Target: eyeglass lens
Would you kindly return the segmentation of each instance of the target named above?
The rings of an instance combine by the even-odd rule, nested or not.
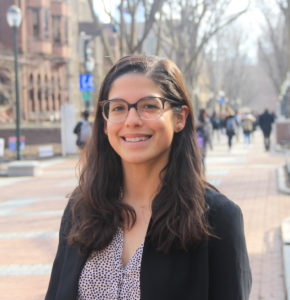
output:
[[[151,120],[158,119],[161,115],[163,111],[163,102],[158,98],[154,98],[143,98],[138,101],[135,106],[139,115],[142,119]],[[120,99],[117,99],[106,102],[103,108],[104,114],[106,119],[112,122],[121,122],[125,120],[127,116],[129,110],[129,106],[133,106],[128,104],[125,100]]]

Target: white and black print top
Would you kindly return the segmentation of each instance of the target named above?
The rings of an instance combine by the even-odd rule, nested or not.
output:
[[[110,244],[106,248],[101,251],[94,252],[87,261],[83,269],[79,280],[78,291],[78,300],[140,300],[140,273],[142,256],[144,243],[142,243],[131,258],[128,263],[124,266],[122,262],[123,240],[123,231],[119,229]]]

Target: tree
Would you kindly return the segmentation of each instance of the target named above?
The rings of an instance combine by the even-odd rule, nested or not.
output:
[[[117,14],[107,9],[105,1],[102,1],[106,12],[110,18],[112,25],[118,30],[120,50],[120,56],[127,54],[141,53],[143,45],[151,30],[156,20],[156,16],[161,10],[165,0],[120,0],[119,4],[117,7]],[[93,0],[88,0],[94,21],[97,27],[99,28],[106,55],[110,57],[114,57],[110,51],[109,45],[105,35],[101,29],[101,25],[98,18],[93,9]]]
[[[177,63],[184,73],[187,83],[191,87],[195,86],[202,64],[202,57],[209,42],[216,34],[231,24],[247,11],[248,5],[244,9],[235,13],[229,13],[231,0],[169,0],[164,7],[163,14],[164,21],[160,23],[162,27],[161,42],[161,51],[167,56],[173,59]]]
[[[265,24],[263,27],[263,34],[258,42],[259,57],[263,64],[275,88],[277,95],[279,95],[282,82],[285,80],[287,72],[289,71],[290,61],[290,22],[290,11],[289,0],[276,0],[271,6],[263,0],[259,0],[259,6],[265,20]],[[272,8],[276,6],[276,11]]]
[[[13,109],[13,95],[11,85],[12,87],[13,79],[13,75],[12,77],[13,71],[13,66],[11,62],[12,61],[7,61],[4,56],[2,58],[0,55],[0,123],[6,123],[10,121],[11,121],[11,116]],[[3,49],[1,47],[2,53],[5,53]]]

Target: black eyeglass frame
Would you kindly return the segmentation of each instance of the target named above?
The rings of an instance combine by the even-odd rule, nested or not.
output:
[[[103,100],[99,102],[100,107],[101,105],[102,110],[102,114],[105,120],[108,121],[109,121],[104,112],[104,106],[108,103],[121,100],[123,102],[127,104],[128,109],[127,113],[129,113],[130,109],[133,108],[138,112],[138,111],[137,107],[139,102],[145,99],[157,99],[161,100],[162,104],[162,114],[164,111],[164,106],[165,102],[169,102],[169,103],[173,104],[172,107],[180,108],[181,106],[186,105],[184,102],[185,101],[179,101],[163,97],[153,96],[147,96],[141,98],[133,104],[128,103],[127,101],[121,98],[117,98],[109,100]],[[162,115],[161,113],[160,117]],[[142,118],[141,115],[140,118]]]

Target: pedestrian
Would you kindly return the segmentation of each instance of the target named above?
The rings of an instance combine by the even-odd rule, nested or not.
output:
[[[217,138],[218,141],[220,137],[220,133],[219,132],[221,123],[220,119],[217,114],[214,110],[210,118],[212,126],[213,132],[212,136]]]
[[[255,120],[254,116],[250,113],[246,113],[242,119],[242,126],[244,138],[244,143],[245,145],[249,145],[251,142],[251,136],[254,128],[254,124],[253,126]]]
[[[228,140],[228,147],[229,151],[231,150],[232,146],[232,141],[233,137],[236,133],[237,127],[237,123],[235,115],[235,112],[229,107],[227,107],[226,110],[225,126],[227,138]]]
[[[205,161],[207,150],[208,148],[212,149],[213,148],[212,143],[212,127],[211,122],[205,109],[200,109],[197,121],[197,126],[196,124],[197,130],[197,134],[200,148],[202,157],[202,161],[205,168]]]
[[[259,120],[259,125],[263,133],[264,138],[264,142],[265,150],[268,151],[269,151],[270,147],[270,137],[272,129],[272,125],[274,122],[274,115],[271,113],[269,113],[268,109],[265,109],[264,113],[260,115]]]
[[[84,111],[82,114],[83,117],[76,125],[73,132],[77,135],[76,144],[80,149],[83,149],[87,143],[91,135],[91,130],[92,132],[91,125],[88,119],[89,117],[89,113],[88,111]]]
[[[59,244],[45,300],[81,299],[172,300],[180,299],[217,300],[249,299],[251,275],[244,234],[242,213],[239,207],[203,180],[201,168],[201,160],[197,142],[193,110],[181,72],[173,62],[163,58],[131,55],[120,59],[109,71],[104,80],[100,90],[91,141],[86,149],[84,163],[78,187],[72,193],[61,222]]]
[[[241,121],[241,116],[238,110],[235,110],[235,114],[236,126],[237,124],[235,133],[236,139],[236,140],[239,144],[240,139],[240,135]]]

